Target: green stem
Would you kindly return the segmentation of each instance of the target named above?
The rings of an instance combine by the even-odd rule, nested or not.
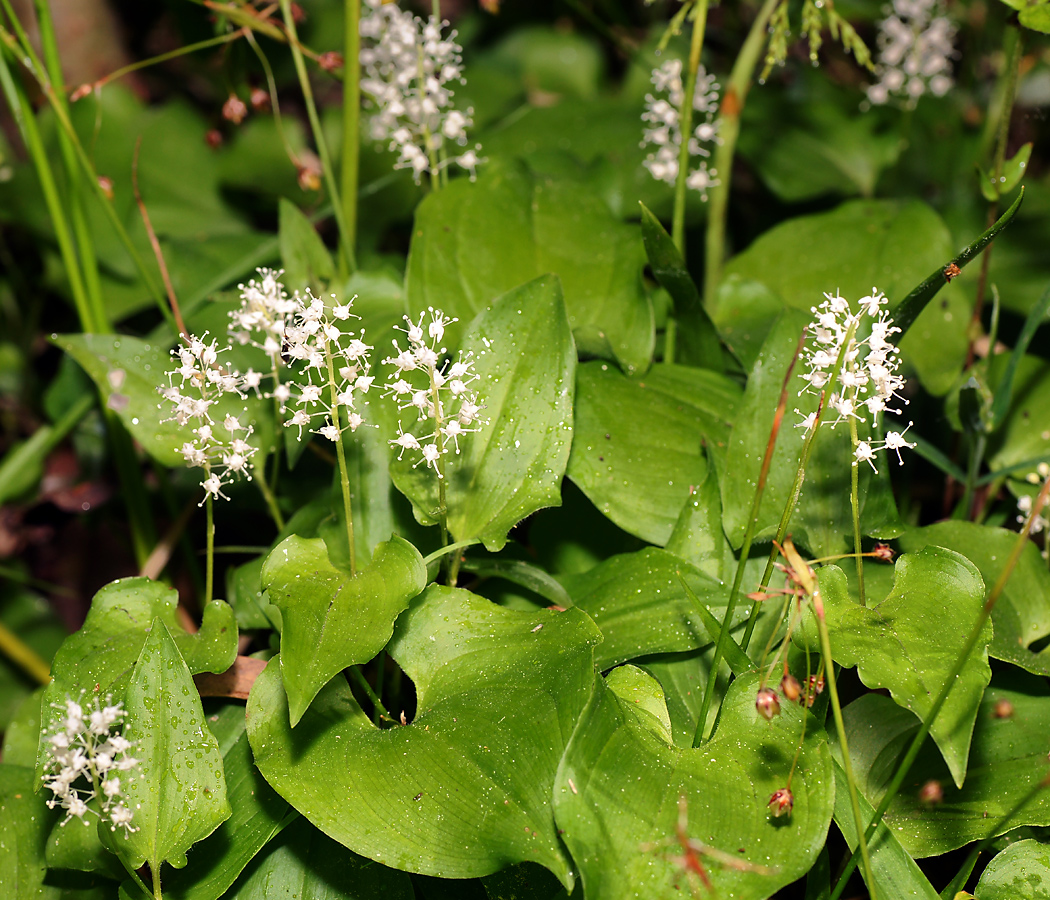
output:
[[[672,223],[672,240],[685,258],[684,216],[689,160],[689,142],[692,132],[695,90],[705,34],[708,9],[708,0],[697,0],[692,13],[693,25],[683,98],[679,114],[681,144],[679,149],[678,170],[676,179]]]
[[[960,654],[946,678],[926,717],[922,722],[882,799],[875,810],[864,836],[870,840],[917,757],[935,720],[966,663],[979,642],[984,628],[1003,590],[1028,542],[1032,522],[1040,513],[1050,494],[1050,477],[1044,483],[1041,490],[1005,564],[1004,568],[988,596]],[[838,900],[845,888],[847,880],[857,866],[857,855],[855,851],[842,873],[829,900]]]
[[[983,432],[979,432],[975,436],[968,466],[963,498],[961,507],[963,518],[970,519],[972,515],[974,491],[977,478],[983,458],[987,442],[987,437]]]
[[[162,863],[157,863],[155,867],[151,863],[150,868],[152,876],[153,892],[154,900],[162,900],[162,894],[160,876],[160,870],[162,866]]]
[[[205,605],[211,602],[213,596],[214,574],[214,540],[215,530],[214,525],[213,496],[209,493],[205,497],[206,517],[206,565],[205,588]],[[210,466],[206,471],[210,477]]]
[[[136,886],[140,889],[143,895],[148,898],[152,898],[154,895],[146,885],[136,870],[132,868],[122,855],[118,854],[118,858]]]
[[[356,552],[353,523],[352,504],[348,470],[342,436],[342,422],[339,410],[338,393],[333,362],[327,338],[325,338],[325,356],[327,365],[331,403],[331,414],[334,425],[340,429],[339,439],[335,441],[347,535],[350,570],[351,577],[356,574]]]
[[[368,697],[382,717],[390,721],[395,721],[390,715],[388,711],[367,680],[359,666],[351,666],[350,671],[352,676]]]
[[[760,506],[787,402],[788,388],[794,368],[804,345],[806,332],[804,328],[795,352],[784,376],[782,387],[755,491],[733,583],[719,635],[701,704],[700,712],[693,738],[693,746],[697,747],[704,741],[707,717],[716,685],[718,671],[728,643],[730,630],[757,521]]]
[[[825,676],[830,695],[833,714],[843,760],[843,767],[847,780],[858,839],[858,848],[861,855],[863,871],[871,899],[876,900],[874,880],[872,874],[867,835],[865,831],[859,801],[837,688],[830,642],[822,599],[818,591],[813,594],[812,599],[825,666]]]
[[[849,416],[851,443],[854,453],[851,461],[851,504],[854,545],[854,554],[857,572],[858,590],[858,598],[861,606],[866,606],[860,525],[859,506],[859,461],[856,457],[856,452],[859,442],[856,420]]]
[[[144,60],[139,60],[124,66],[104,76],[91,85],[95,90],[136,71],[205,49],[237,40],[251,32],[246,28],[242,28],[235,31],[186,45]]]
[[[713,312],[716,305],[716,295],[725,249],[725,228],[735,148],[740,128],[740,116],[750,89],[755,69],[761,56],[769,19],[780,0],[765,0],[747,36],[732,70],[728,86],[722,100],[720,114],[722,122],[719,133],[722,142],[715,151],[714,168],[719,174],[720,184],[712,189],[709,202],[705,244],[704,302],[709,312]]]
[[[383,693],[386,657],[385,650],[379,653],[376,660],[377,664],[376,682],[375,689],[375,696],[380,699]],[[378,726],[381,713],[380,708],[381,704],[375,706],[373,713],[373,723]]]
[[[357,202],[359,176],[360,124],[360,30],[361,0],[345,0],[344,58],[343,81],[343,137],[341,151],[341,196],[348,240],[351,246],[356,246]]]
[[[349,271],[355,271],[356,265],[353,244],[344,213],[327,143],[318,114],[294,20],[291,10],[291,0],[279,0],[285,25],[287,29],[294,63],[306,107],[311,129],[321,162],[328,191],[330,196],[343,250]]]
[[[254,480],[257,484],[266,504],[271,517],[279,532],[284,530],[285,524],[284,518],[279,508],[276,498],[267,481],[265,473],[265,466],[262,471]]]

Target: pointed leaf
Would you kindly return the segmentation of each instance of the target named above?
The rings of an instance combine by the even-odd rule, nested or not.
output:
[[[509,530],[533,511],[560,503],[560,489],[573,435],[572,415],[575,365],[575,348],[566,317],[559,279],[544,275],[506,294],[475,319],[463,339],[462,348],[475,354],[476,384],[487,421],[474,433],[460,438],[463,453],[446,455],[446,489],[449,531],[456,540],[480,539],[490,551],[503,548]],[[439,505],[437,479],[431,470],[406,458],[391,465],[396,484],[414,502],[419,520],[432,522]]]
[[[416,548],[397,535],[378,546],[369,566],[352,576],[332,565],[323,539],[305,539],[292,535],[274,549],[263,566],[262,583],[282,615],[280,669],[288,694],[292,726],[297,724],[320,689],[345,667],[370,661],[389,641],[395,620],[426,583],[426,569]]]
[[[110,845],[136,870],[146,861],[155,874],[164,861],[178,868],[186,865],[186,851],[213,832],[231,813],[218,743],[206,726],[201,702],[185,662],[161,618],[154,622],[134,669],[125,696],[125,738],[131,742],[139,767],[122,783],[127,805],[133,810],[135,831],[110,838]],[[107,835],[100,822],[100,835]]]
[[[820,569],[819,577],[834,660],[847,667],[856,666],[860,678],[868,687],[888,689],[895,702],[925,720],[982,609],[986,589],[978,568],[960,554],[930,545],[918,553],[902,555],[896,563],[894,586],[888,597],[877,605],[862,607],[848,595],[845,575],[836,565]],[[961,672],[929,732],[946,759],[956,783],[961,785],[966,775],[970,743],[979,703],[991,676],[987,648],[992,636],[991,626],[986,624],[980,641]]]
[[[271,785],[315,825],[357,853],[404,870],[450,878],[467,878],[490,874],[512,862],[529,860],[547,866],[567,887],[572,884],[571,865],[560,844],[549,804],[554,777],[567,738],[588,696],[593,679],[592,648],[601,637],[582,611],[524,613],[503,609],[468,592],[431,585],[398,621],[389,652],[415,683],[419,712],[409,725],[380,730],[363,713],[344,682],[336,679],[323,689],[294,732],[288,726],[287,699],[272,663],[255,684],[248,705],[248,731],[258,766]]]
[[[289,808],[287,803],[272,790],[255,767],[247,737],[244,709],[241,704],[229,704],[207,719],[208,727],[218,742],[232,815],[192,851],[192,864],[171,874],[164,880],[163,895],[170,900],[219,900],[250,862],[280,830]]]
[[[681,850],[675,836],[679,798],[685,796],[689,837],[738,861],[765,869],[736,869],[701,853],[700,859],[720,895],[762,900],[803,875],[812,866],[825,841],[833,809],[834,786],[826,737],[814,718],[809,718],[797,769],[791,783],[795,806],[790,816],[774,820],[766,806],[773,791],[782,788],[801,738],[802,718],[811,714],[790,703],[774,724],[761,719],[753,706],[758,676],[748,676],[735,681],[723,705],[718,729],[710,742],[698,749],[679,749],[654,736],[634,709],[600,681],[568,744],[554,789],[555,814],[562,836],[577,863],[586,895],[609,900],[659,900],[671,896],[689,896],[690,878],[676,860]]]
[[[690,496],[679,515],[665,549],[695,566],[709,576],[721,582],[733,577],[736,560],[722,527],[722,507],[717,474],[709,464],[706,475]]]
[[[602,512],[623,529],[653,544],[666,544],[692,487],[703,482],[707,468],[703,447],[718,460],[724,456],[729,430],[740,395],[737,385],[724,376],[705,370],[658,364],[641,380],[628,379],[606,363],[590,362],[578,366],[574,440],[566,474]]]
[[[994,658],[1004,660],[1034,673],[1050,676],[1050,648],[1044,648],[1037,653],[1028,648],[1050,635],[1050,573],[1036,546],[1030,543],[1025,549],[992,611],[994,634],[987,653]],[[962,554],[979,569],[986,586],[996,583],[1018,538],[1017,532],[961,521],[945,521],[923,528],[910,530],[899,540],[902,551],[915,552],[928,545],[944,547]]]
[[[681,254],[670,236],[659,221],[645,205],[640,203],[642,215],[641,228],[646,252],[653,274],[662,287],[666,289],[674,302],[674,317],[677,324],[676,359],[679,363],[709,369],[721,373],[725,371],[722,346],[718,333],[702,302],[699,292],[684,263]]]
[[[1015,671],[1008,678],[998,674],[982,699],[974,733],[966,781],[961,789],[953,786],[949,772],[940,754],[929,742],[919,754],[901,788],[886,812],[885,824],[909,854],[916,858],[945,854],[972,841],[1027,825],[1043,827],[1050,825],[1050,791],[1041,791],[1004,825],[999,822],[1046,776],[1046,722],[1050,720],[1050,694],[1043,679]],[[884,696],[869,693],[844,709],[847,738],[858,786],[870,804],[877,805],[920,724],[916,718]],[[942,784],[944,801],[932,808],[920,800],[920,788],[932,779]],[[996,715],[996,703],[1008,702],[1013,714],[1006,716]]]
[[[45,688],[43,703],[46,724],[50,723],[52,704],[61,704],[67,696],[75,697],[86,691],[104,696],[111,693],[118,699],[126,686],[132,669],[156,620],[162,621],[174,639],[191,673],[223,672],[233,664],[237,653],[237,630],[232,609],[222,601],[214,600],[205,607],[200,630],[194,634],[186,633],[175,614],[179,596],[174,590],[145,578],[137,577],[118,580],[102,588],[95,596],[83,627],[64,641],[52,664],[52,682]],[[49,753],[42,736],[38,752],[38,775]]]
[[[562,281],[569,323],[578,346],[588,354],[616,360],[628,372],[644,372],[650,364],[655,339],[652,308],[641,281],[645,258],[638,227],[618,221],[594,190],[572,179],[535,174],[522,161],[490,166],[476,182],[460,179],[426,197],[417,209],[406,275],[406,291],[410,311],[417,314],[432,306],[460,319],[460,325],[449,327],[445,339],[454,350],[464,327],[497,297],[545,273],[555,273]]]

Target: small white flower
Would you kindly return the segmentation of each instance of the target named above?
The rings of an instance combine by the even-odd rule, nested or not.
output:
[[[877,40],[879,49],[876,71],[880,81],[866,88],[868,101],[873,105],[884,105],[894,96],[905,98],[908,106],[914,106],[919,97],[928,91],[936,96],[944,96],[953,86],[950,59],[956,55],[953,44],[956,28],[944,15],[939,15],[943,5],[937,0],[893,0],[887,16],[880,22]]]

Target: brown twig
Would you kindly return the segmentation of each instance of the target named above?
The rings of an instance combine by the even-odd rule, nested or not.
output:
[[[138,165],[139,155],[142,139],[141,135],[137,138],[132,164],[132,184],[137,204],[162,276],[170,306],[179,331],[186,340],[191,339],[185,324],[158,239],[154,230],[146,207],[140,193],[138,182]]]

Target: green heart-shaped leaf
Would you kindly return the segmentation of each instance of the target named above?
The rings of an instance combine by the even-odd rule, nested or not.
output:
[[[289,728],[286,696],[273,663],[256,682],[248,702],[248,731],[257,764],[270,784],[317,827],[357,853],[404,870],[452,878],[467,878],[490,874],[515,861],[538,861],[570,887],[572,866],[558,838],[550,805],[555,773],[566,741],[591,689],[593,677],[592,647],[601,640],[596,628],[582,611],[525,613],[506,610],[465,591],[431,585],[398,621],[389,651],[415,683],[419,710],[412,724],[380,730],[369,721],[342,680],[335,680],[323,689],[294,732]]]
[[[586,895],[609,900],[659,900],[688,893],[692,879],[677,861],[683,851],[675,836],[680,798],[684,798],[689,837],[714,850],[697,856],[720,895],[762,900],[801,876],[812,866],[825,841],[833,809],[834,790],[831,759],[824,732],[811,716],[802,739],[802,721],[809,713],[790,703],[773,723],[761,718],[753,706],[758,676],[746,676],[735,681],[724,702],[717,731],[712,741],[697,749],[679,749],[658,738],[634,705],[600,683],[573,733],[558,774],[554,796],[556,821],[579,869]],[[774,820],[767,806],[773,792],[784,787],[800,740],[803,746],[790,784],[795,804],[790,815]],[[725,865],[725,857],[744,866]]]
[[[958,553],[930,545],[918,553],[902,555],[896,563],[894,587],[886,599],[872,607],[862,607],[848,595],[845,575],[836,565],[820,569],[819,577],[834,660],[847,667],[856,666],[861,680],[870,687],[888,689],[895,702],[925,719],[975,625],[984,602],[985,586],[977,567]],[[957,785],[966,778],[968,753],[977,710],[991,675],[987,649],[993,633],[987,622],[980,638],[929,731],[948,764]]]
[[[233,664],[237,651],[237,630],[232,609],[222,601],[214,600],[205,607],[200,630],[194,634],[187,633],[178,621],[176,611],[178,596],[174,590],[146,578],[136,577],[118,580],[104,587],[95,595],[83,627],[64,641],[52,663],[52,681],[45,690],[42,703],[44,726],[38,751],[38,774],[42,773],[48,754],[47,736],[52,704],[61,704],[67,696],[75,699],[83,690],[104,698],[108,693],[119,699],[155,621],[162,621],[173,638],[191,673],[223,672]]]
[[[1039,900],[1046,895],[1047,888],[1050,883],[1050,845],[1029,839],[1011,844],[991,860],[981,876],[974,895],[980,900]]]
[[[268,557],[262,571],[262,584],[282,615],[280,669],[287,692],[292,727],[298,723],[320,689],[344,668],[369,661],[388,643],[395,620],[426,584],[426,568],[416,548],[397,535],[378,546],[369,565],[354,576],[332,565],[323,539],[306,539],[293,535],[277,546]]]
[[[147,862],[155,875],[164,861],[178,868],[186,864],[186,850],[213,832],[231,813],[218,743],[206,726],[202,706],[190,672],[162,620],[155,619],[125,692],[125,735],[139,764],[120,779],[126,805],[133,811],[133,832],[107,834],[105,821],[99,823],[100,835],[135,870]]]

